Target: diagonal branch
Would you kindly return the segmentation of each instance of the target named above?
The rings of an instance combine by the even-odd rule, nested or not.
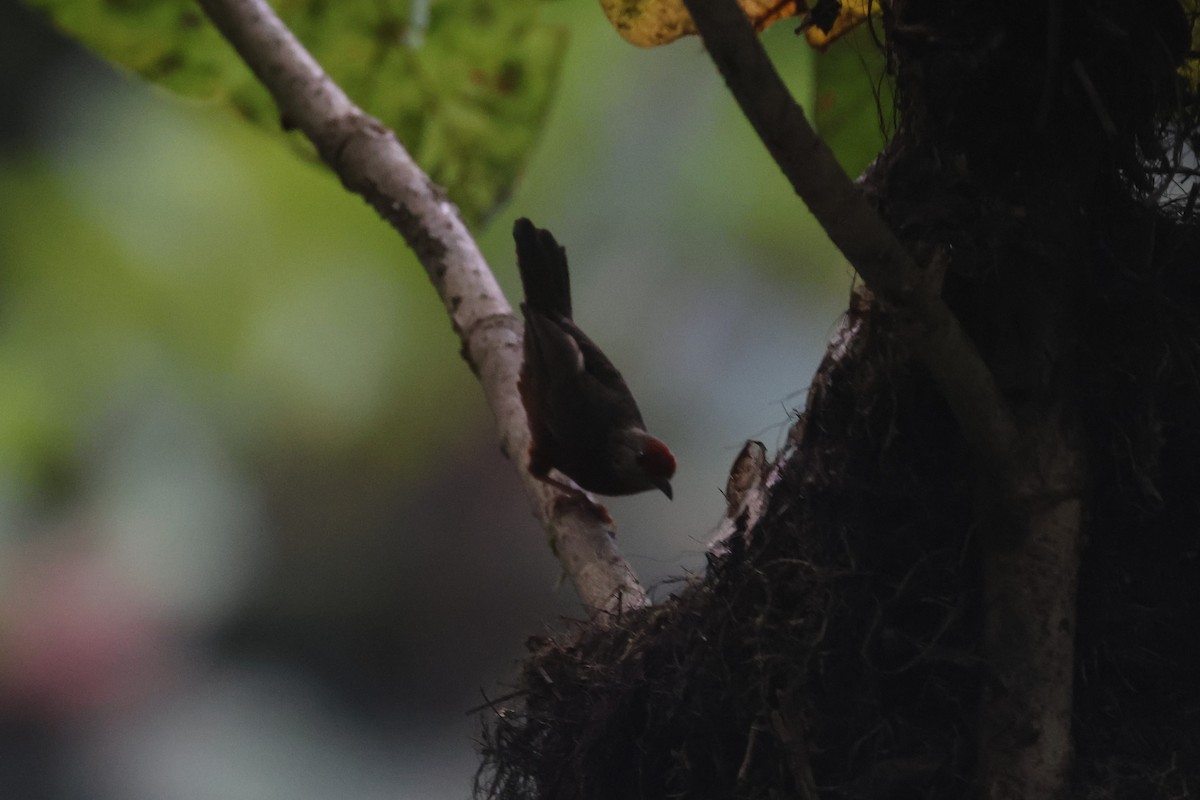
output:
[[[990,370],[939,294],[942,265],[934,262],[921,271],[877,212],[865,200],[812,128],[784,85],[735,0],[684,0],[710,53],[742,109],[795,190],[869,287],[908,321],[912,349],[940,387],[983,469],[980,490],[997,495],[1004,513],[987,520],[981,546],[984,653],[992,673],[980,701],[978,778],[983,797],[1029,800],[1064,796],[1071,759],[1070,727],[1074,657],[1075,593],[1081,544],[1082,510],[1080,495],[1085,469],[1068,418],[1053,408],[1034,409],[1035,426],[1027,420],[1019,427]]]
[[[521,357],[521,326],[452,202],[418,167],[390,130],[355,105],[321,68],[264,0],[198,0],[200,6],[258,77],[277,103],[284,124],[301,130],[348,189],[359,194],[405,238],[427,272],[462,342],[462,354],[480,381],[497,423],[503,452],[514,462],[533,510],[547,532],[551,546],[584,603],[592,609],[614,612],[646,605],[646,596],[633,571],[614,546],[611,524],[580,504],[564,503],[560,494],[529,475],[525,458],[531,437],[516,386]]]
[[[708,51],[741,108],[789,182],[835,244],[872,291],[914,322],[912,348],[934,377],[978,458],[995,472],[1005,473],[1017,435],[1017,425],[987,366],[957,320],[877,211],[866,201],[825,144],[815,133],[773,66],[744,13],[733,0],[684,0]]]

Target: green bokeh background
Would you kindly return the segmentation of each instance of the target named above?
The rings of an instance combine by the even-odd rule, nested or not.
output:
[[[470,791],[477,721],[463,712],[504,691],[525,638],[579,612],[498,448],[486,407],[424,273],[392,231],[313,162],[231,115],[130,78],[55,37],[37,14],[0,0],[0,62],[4,78],[0,180],[0,760],[21,766],[0,776],[0,797],[462,797]],[[722,512],[725,471],[746,437],[778,446],[842,310],[852,278],[752,135],[695,39],[647,52],[624,45],[592,3],[551,2],[538,13],[569,40],[553,103],[511,200],[478,230],[483,251],[507,290],[517,290],[509,229],[518,215],[556,232],[572,259],[577,319],[623,369],[651,426],[680,456],[675,502],[648,495],[611,501],[621,547],[660,597],[703,564],[703,550]],[[864,166],[880,135],[863,59],[866,40],[847,48],[837,68],[861,80],[821,87],[851,169]],[[766,35],[771,51],[799,97],[811,108],[814,56],[783,24]]]

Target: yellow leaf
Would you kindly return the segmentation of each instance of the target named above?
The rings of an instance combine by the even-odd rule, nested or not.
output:
[[[622,37],[632,44],[643,47],[651,47],[669,43],[683,36],[696,34],[696,30],[682,0],[600,0],[600,4],[610,22]],[[761,32],[774,22],[807,12],[805,0],[738,0],[757,31]]]

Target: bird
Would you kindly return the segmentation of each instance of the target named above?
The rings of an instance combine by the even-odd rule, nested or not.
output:
[[[665,443],[648,433],[639,408],[623,377],[607,356],[574,322],[566,251],[548,230],[537,228],[528,218],[519,218],[512,227],[525,301],[520,305],[525,319],[523,353],[518,388],[530,427],[529,471],[534,477],[570,493],[579,491],[550,475],[552,469],[562,473],[582,489],[599,495],[618,496],[658,489],[670,499],[674,498],[670,481],[676,470],[676,459]]]

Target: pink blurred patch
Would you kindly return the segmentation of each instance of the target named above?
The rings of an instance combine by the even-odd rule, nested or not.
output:
[[[148,604],[107,565],[99,549],[78,540],[35,543],[13,559],[14,580],[0,598],[0,713],[18,713],[69,719],[94,710],[132,705],[162,686],[166,673],[168,627],[156,618]]]

